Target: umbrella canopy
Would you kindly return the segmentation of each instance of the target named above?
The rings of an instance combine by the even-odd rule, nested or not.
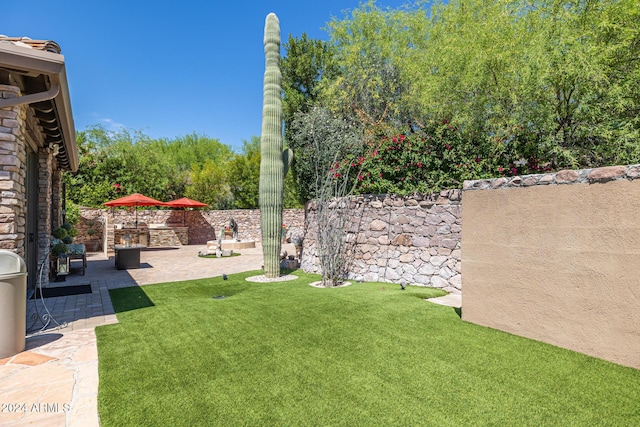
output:
[[[113,207],[118,206],[167,206],[167,203],[159,201],[149,197],[143,195],[139,193],[135,193],[130,195],[117,199],[104,203],[105,206]]]
[[[166,202],[162,202],[157,200],[143,195],[139,193],[136,193],[117,199],[104,203],[104,205],[109,207],[124,206],[134,207],[141,206],[167,206]],[[135,224],[136,230],[138,225],[137,216],[137,208],[135,211]]]
[[[207,204],[184,197],[179,199],[171,201],[166,203],[167,206],[178,208],[182,207],[183,208],[193,208],[209,206]]]
[[[165,205],[176,208],[193,208],[209,206],[207,204],[184,197],[179,199],[168,202]],[[183,215],[183,227],[186,223],[186,209]]]

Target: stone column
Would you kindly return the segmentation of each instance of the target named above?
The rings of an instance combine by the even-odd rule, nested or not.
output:
[[[38,244],[39,262],[43,261],[42,257],[49,253],[50,247],[50,238],[52,230],[52,188],[53,160],[48,147],[43,147],[38,150],[38,224]],[[49,277],[49,262],[44,262],[43,277]]]
[[[52,173],[51,201],[52,213],[52,219],[51,224],[52,230],[57,228],[62,225],[62,173],[58,170],[53,170]],[[56,167],[53,161],[52,162],[52,167]]]

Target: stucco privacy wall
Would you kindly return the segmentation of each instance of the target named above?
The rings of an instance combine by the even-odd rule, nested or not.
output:
[[[349,256],[353,260],[348,269],[350,278],[359,280],[414,284],[441,288],[454,293],[460,293],[461,287],[460,239],[461,223],[461,190],[455,189],[429,195],[400,196],[396,195],[375,195],[359,196],[349,199],[349,210],[350,224],[346,227],[348,234],[347,240],[355,243]],[[308,272],[319,272],[316,246],[317,232],[316,211],[313,203],[309,203],[306,210],[306,232],[301,267]]]
[[[462,261],[464,294],[462,316],[464,320],[541,341],[640,369],[640,233],[640,164],[574,171],[567,170],[550,174],[465,182],[463,197]]]

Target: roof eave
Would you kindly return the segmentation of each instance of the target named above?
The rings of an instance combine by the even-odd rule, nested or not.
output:
[[[12,43],[0,43],[0,63],[9,68],[31,73],[47,75],[51,83],[57,83],[61,86],[58,95],[53,99],[59,116],[60,126],[63,133],[63,142],[68,157],[70,170],[75,172],[78,168],[78,152],[76,142],[75,131],[65,66],[63,55],[55,53],[17,46]]]

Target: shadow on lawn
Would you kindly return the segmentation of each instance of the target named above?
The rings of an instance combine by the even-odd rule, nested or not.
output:
[[[141,287],[127,287],[109,290],[115,313],[118,313],[156,306]]]

